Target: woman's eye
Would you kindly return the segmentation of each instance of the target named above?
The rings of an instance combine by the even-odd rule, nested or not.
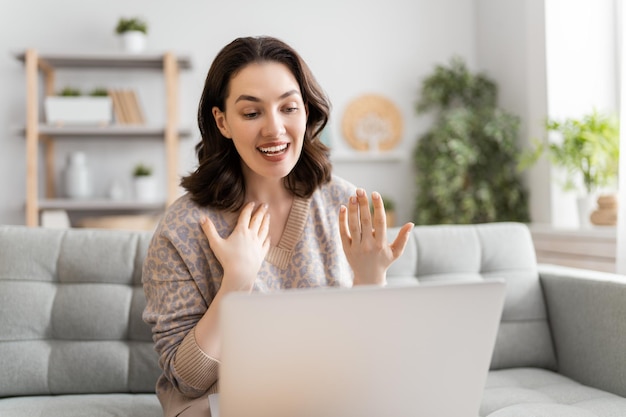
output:
[[[293,106],[289,106],[285,108],[285,112],[288,113],[292,113],[297,111],[298,109],[298,107]]]
[[[256,112],[248,112],[243,114],[244,118],[248,119],[252,119],[256,117],[259,114]]]

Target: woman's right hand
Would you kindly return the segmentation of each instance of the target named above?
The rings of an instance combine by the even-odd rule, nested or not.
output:
[[[251,291],[258,272],[270,248],[269,227],[270,219],[267,205],[263,204],[255,208],[255,203],[251,202],[245,205],[240,214],[236,225],[231,234],[225,239],[219,235],[212,221],[206,217],[202,217],[200,221],[201,227],[209,242],[210,247],[223,268],[224,274],[220,291],[224,292],[237,291]]]

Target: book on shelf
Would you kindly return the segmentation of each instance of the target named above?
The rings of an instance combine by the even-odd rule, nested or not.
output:
[[[108,91],[112,99],[115,118],[117,123],[125,125],[128,124],[138,124],[140,125],[145,124],[145,118],[137,95],[135,91],[127,89],[114,89]]]
[[[115,121],[118,124],[126,124],[126,119],[125,112],[123,111],[122,104],[120,100],[120,96],[117,90],[109,90],[109,96],[111,97],[113,105],[113,109]]]

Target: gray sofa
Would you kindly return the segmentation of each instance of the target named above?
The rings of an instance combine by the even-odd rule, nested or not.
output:
[[[417,227],[401,259],[390,268],[388,276],[389,285],[405,285],[417,282],[504,279],[507,286],[505,303],[480,412],[480,417],[626,417],[626,289],[626,276],[537,264],[531,236],[526,225],[514,223],[489,224],[462,226],[427,226]]]
[[[0,417],[115,417],[119,416],[152,417],[162,415],[161,407],[154,393],[155,382],[159,372],[150,329],[140,318],[145,302],[141,281],[141,268],[150,238],[148,233],[76,229],[65,230],[3,226],[0,230],[0,398]]]
[[[159,371],[149,329],[140,319],[145,303],[140,281],[141,266],[151,233],[79,229],[59,230],[13,226],[0,226],[0,417],[135,416],[160,416],[161,410],[153,391]],[[512,223],[466,226],[417,226],[405,253],[388,272],[389,285],[414,285],[418,282],[495,279],[504,279],[507,284],[507,297],[483,400],[479,415],[494,417],[626,417],[626,320],[626,277],[558,267],[537,266],[530,234],[524,225]],[[391,228],[390,238],[398,231]]]

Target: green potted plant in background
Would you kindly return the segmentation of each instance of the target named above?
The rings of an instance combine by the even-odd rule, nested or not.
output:
[[[134,53],[142,52],[145,50],[148,27],[147,23],[142,19],[138,17],[134,17],[130,18],[120,18],[114,31],[121,37],[123,50],[127,52]]]
[[[113,118],[112,109],[112,101],[108,94],[106,89],[102,88],[95,89],[88,95],[83,95],[80,89],[68,85],[55,95],[46,97],[44,103],[44,109],[47,123],[55,125],[106,125],[111,123]]]
[[[77,97],[82,95],[82,93],[80,89],[69,86],[65,86],[58,94],[58,96],[65,97]]]
[[[417,114],[434,111],[436,120],[430,130],[420,137],[414,152],[414,160],[416,169],[417,195],[414,218],[415,224],[462,224],[504,221],[529,222],[527,194],[515,168],[519,157],[517,145],[519,121],[517,117],[497,107],[497,85],[484,75],[470,72],[461,58],[454,57],[448,66],[437,65],[433,74],[422,80],[421,97],[416,106]]]
[[[97,87],[95,88],[89,92],[89,96],[94,97],[108,97],[109,95],[108,89],[107,89],[103,87]]]
[[[615,210],[616,217],[616,199],[614,195],[617,186],[619,158],[619,125],[616,115],[602,113],[594,111],[579,118],[567,118],[562,121],[550,119],[545,122],[545,129],[548,134],[555,132],[559,141],[552,141],[546,137],[543,141],[535,140],[534,147],[523,155],[520,164],[522,168],[534,164],[542,154],[546,153],[549,160],[554,166],[564,170],[565,178],[561,185],[564,191],[574,190],[578,192],[578,209],[580,226],[588,226],[594,198],[602,202],[602,206]]]
[[[158,189],[156,180],[153,175],[153,171],[151,167],[143,163],[138,163],[133,170],[133,182],[135,194],[135,198],[139,201],[146,202],[154,202],[158,201]]]

